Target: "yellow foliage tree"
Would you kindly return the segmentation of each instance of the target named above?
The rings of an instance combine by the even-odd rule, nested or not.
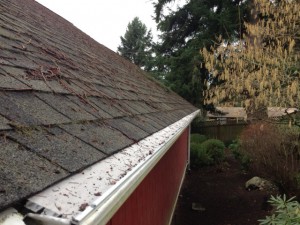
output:
[[[209,81],[207,82],[208,90],[204,92],[206,104],[212,103],[218,105],[244,106],[248,112],[257,112],[269,106],[299,107],[300,95],[299,90],[300,62],[299,64],[300,42],[300,4],[299,0],[253,0],[252,21],[245,24],[246,30],[246,35],[239,40],[226,45],[220,40],[221,44],[214,46],[211,50],[204,49],[200,51],[204,58],[205,67],[211,72],[211,79],[218,80],[220,85],[211,85]]]

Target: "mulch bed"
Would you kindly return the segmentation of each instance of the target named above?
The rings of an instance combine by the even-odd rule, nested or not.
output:
[[[225,162],[218,166],[208,167],[187,171],[186,176],[177,204],[173,218],[172,225],[254,225],[259,224],[258,219],[262,219],[270,213],[271,208],[267,202],[271,194],[266,191],[257,190],[249,191],[245,189],[245,182],[254,176],[256,174],[247,174],[242,171],[239,164],[229,152],[227,152]],[[193,202],[195,207],[199,210],[193,210],[192,208]]]

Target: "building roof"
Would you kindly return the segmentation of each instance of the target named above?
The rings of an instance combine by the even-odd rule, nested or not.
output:
[[[286,115],[295,113],[299,110],[296,108],[292,108],[276,107],[268,107],[268,117],[273,118],[286,116]]]
[[[214,112],[208,112],[207,115],[208,118],[242,118],[247,119],[247,113],[244,107],[216,107],[216,111]],[[287,116],[285,115],[295,113],[299,111],[297,108],[293,108],[275,107],[267,107],[267,114],[269,118],[273,118]]]
[[[212,113],[213,112],[209,112],[207,113],[207,117],[212,118],[241,118],[245,119],[247,118],[247,114],[245,109],[242,107],[216,107],[216,112]]]
[[[0,144],[0,211],[23,200],[76,173],[163,129],[198,110],[176,94],[153,80],[140,69],[117,54],[95,41],[59,16],[32,0],[1,0],[0,5]]]

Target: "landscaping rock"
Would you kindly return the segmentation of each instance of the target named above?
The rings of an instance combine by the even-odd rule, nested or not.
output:
[[[245,187],[246,189],[250,191],[251,190],[259,189],[260,190],[268,190],[272,188],[273,186],[273,184],[269,181],[259,177],[256,176],[252,178],[246,182]]]

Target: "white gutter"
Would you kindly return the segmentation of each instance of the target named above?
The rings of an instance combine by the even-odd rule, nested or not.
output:
[[[45,225],[58,223],[63,224],[88,225],[105,225],[152,169],[159,161],[189,125],[199,112],[198,110],[169,126],[155,133],[133,145],[95,164],[79,173],[72,176],[34,196],[30,198],[27,205],[33,212],[37,212],[44,208],[43,217],[35,217],[36,221],[42,219]],[[54,221],[55,215],[63,215],[60,221]],[[81,205],[85,205],[83,212],[80,212]],[[27,215],[32,218],[34,214]]]
[[[191,161],[190,146],[191,140],[191,126],[190,124],[189,129],[188,144],[188,168],[190,171]]]
[[[66,219],[50,216],[42,215],[31,213],[30,213],[25,216],[39,222],[38,224],[43,225],[70,225],[70,221]]]
[[[160,160],[189,125],[199,112],[199,110],[182,119],[185,123],[165,144],[157,149],[154,154],[150,157],[143,163],[137,166],[117,185],[112,188],[107,192],[102,197],[98,199],[84,212],[80,214],[72,219],[72,223],[78,225],[106,225],[112,217],[138,186],[147,175],[152,169]]]
[[[19,214],[17,210],[13,208],[10,208],[0,213],[0,225],[25,225],[25,223],[23,221],[23,216],[20,214]]]

